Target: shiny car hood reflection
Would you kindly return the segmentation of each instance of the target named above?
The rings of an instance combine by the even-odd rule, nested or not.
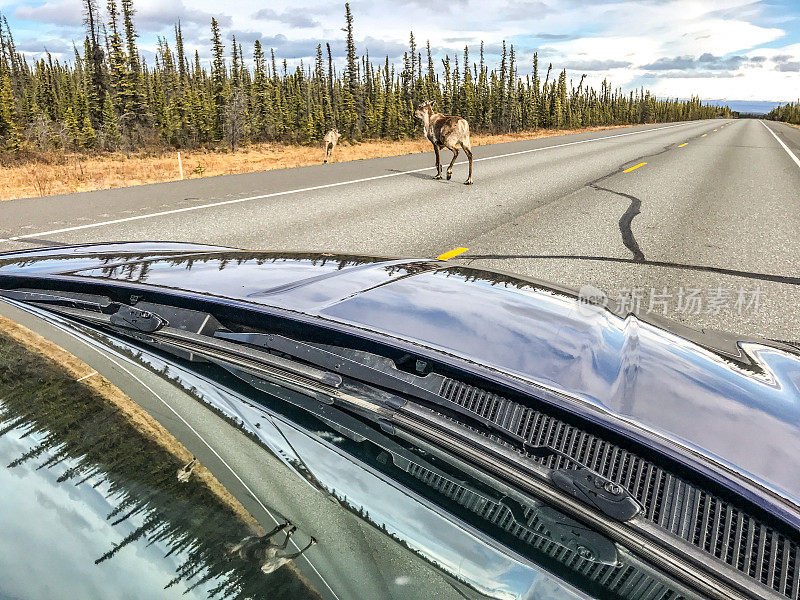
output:
[[[442,262],[420,260],[408,261],[320,254],[240,252],[191,248],[182,255],[173,245],[142,251],[136,243],[105,247],[103,252],[30,252],[0,256],[0,275],[26,274],[145,285],[211,295],[223,301],[243,302],[260,310],[281,309],[317,319],[325,326],[337,323],[384,334],[436,350],[570,396],[603,412],[644,428],[706,456],[800,506],[800,482],[793,467],[800,450],[800,358],[786,346],[778,348],[762,342],[734,343],[723,352],[709,335],[666,322],[650,323],[603,309],[587,311],[569,290],[500,273],[449,266]]]

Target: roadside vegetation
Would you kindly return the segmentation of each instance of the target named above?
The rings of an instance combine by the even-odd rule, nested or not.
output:
[[[785,122],[794,125],[800,125],[800,100],[795,103],[789,103],[774,109],[765,115],[765,118],[773,120]]]
[[[292,563],[266,576],[257,564],[226,555],[224,549],[250,535],[264,535],[264,529],[207,468],[197,462],[187,481],[180,481],[175,474],[193,458],[190,452],[133,400],[77,358],[28,329],[0,315],[0,438],[11,435],[23,440],[14,450],[25,449],[3,468],[15,469],[29,462],[29,469],[50,469],[61,485],[93,487],[105,496],[110,508],[107,518],[112,527],[133,523],[124,537],[96,558],[95,564],[111,561],[131,543],[140,551],[153,544],[176,560],[175,578],[163,582],[167,588],[180,583],[187,590],[198,588],[221,600],[259,598],[318,600],[319,596]]]
[[[185,51],[180,23],[175,24],[173,40],[161,39],[152,65],[146,62],[137,45],[134,0],[108,0],[103,13],[95,0],[83,0],[86,34],[73,59],[59,62],[49,54],[33,62],[17,51],[6,19],[0,23],[0,148],[22,160],[36,152],[121,152],[126,155],[140,151],[233,148],[252,143],[318,144],[329,127],[337,126],[345,141],[402,140],[419,134],[411,106],[424,99],[434,100],[437,110],[467,117],[473,133],[500,134],[550,128],[559,129],[696,119],[730,115],[727,107],[705,106],[698,100],[657,99],[645,89],[625,93],[604,81],[599,90],[568,79],[565,70],[541,69],[535,54],[531,65],[519,65],[515,46],[503,44],[500,64],[492,68],[485,61],[483,44],[475,53],[465,46],[463,54],[434,61],[429,44],[419,47],[412,33],[401,65],[391,64],[389,59],[359,54],[354,41],[354,16],[345,4],[344,68],[336,67],[332,45],[318,45],[313,63],[292,65],[255,40],[246,64],[244,47],[233,37],[227,41],[216,20],[210,21],[211,60],[209,65]]]
[[[125,153],[119,151],[98,153],[46,151],[28,151],[0,156],[0,200],[105,189],[134,185],[180,180],[180,174],[177,151],[160,145],[156,148]],[[252,142],[233,151],[225,147],[200,147],[180,151],[184,179],[252,172],[321,164],[324,153],[322,146],[311,148],[307,145],[272,142]],[[334,150],[333,162],[392,156],[431,151],[431,144],[420,136],[398,140],[376,139],[361,142],[341,141]],[[616,128],[620,125],[588,128],[558,130],[542,129],[501,134],[473,134],[471,138],[473,146],[557,135]]]

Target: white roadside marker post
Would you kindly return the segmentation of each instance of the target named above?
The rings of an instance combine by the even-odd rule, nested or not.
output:
[[[180,176],[180,180],[183,180],[184,178],[183,170],[182,166],[181,155],[179,151],[177,154],[179,172]]]

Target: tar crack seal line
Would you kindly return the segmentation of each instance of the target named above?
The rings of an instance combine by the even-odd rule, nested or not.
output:
[[[631,226],[633,219],[640,213],[641,203],[640,199],[632,195],[612,190],[593,183],[589,186],[594,189],[611,193],[626,198],[630,200],[630,205],[618,221],[623,243],[632,253],[634,262],[645,262],[646,259],[635,238],[632,231]]]

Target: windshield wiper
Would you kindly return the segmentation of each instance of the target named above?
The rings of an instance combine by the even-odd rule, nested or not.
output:
[[[156,331],[168,323],[166,319],[150,311],[143,310],[136,307],[111,301],[107,298],[103,298],[104,302],[83,299],[78,297],[23,290],[0,290],[0,297],[26,302],[84,310],[110,315],[110,323],[117,325],[132,328],[139,331],[148,332]]]
[[[347,438],[357,443],[370,442],[388,454],[394,467],[430,485],[431,477],[437,481],[436,490],[440,493],[447,489],[447,497],[490,522],[488,506],[493,504],[496,510],[507,509],[517,528],[521,528],[534,539],[542,539],[572,551],[585,560],[610,565],[618,565],[619,557],[616,545],[608,537],[565,515],[536,498],[517,490],[482,471],[470,470],[470,476],[490,489],[491,493],[476,488],[461,477],[454,477],[397,442],[395,438],[387,435],[338,406],[323,405],[304,394],[280,396],[285,401],[310,413]],[[274,385],[248,373],[229,367],[229,372],[253,387],[271,395],[276,395]],[[464,465],[452,465],[452,460],[437,452],[439,459],[462,471]],[[525,515],[523,507],[532,512]],[[530,526],[535,520],[540,526]]]
[[[445,431],[455,432],[460,442],[494,449],[494,454],[503,461],[524,464],[527,471],[549,481],[563,491],[619,521],[631,520],[640,510],[640,506],[628,491],[550,446],[529,444],[524,438],[500,428],[495,423],[446,399],[439,394],[445,376],[435,373],[420,376],[398,370],[391,359],[367,352],[332,346],[320,346],[269,333],[240,333],[224,330],[218,323],[202,333],[211,316],[207,313],[141,302],[142,308],[110,301],[102,302],[63,295],[27,291],[1,290],[0,295],[25,302],[47,305],[51,310],[111,328],[143,342],[182,351],[181,355],[191,360],[195,355],[209,361],[287,385],[329,405],[338,401],[389,431],[404,416]],[[497,443],[488,444],[467,428],[416,402],[409,403],[407,397],[432,405],[445,413],[455,412],[504,438],[510,438],[521,446],[521,452],[508,449]],[[553,470],[531,461],[530,456],[546,457],[554,454],[562,456],[579,468]],[[170,326],[171,319],[194,329],[200,321],[198,333]],[[343,388],[343,375],[353,381]]]
[[[276,378],[283,382],[301,386],[304,392],[308,391],[307,382],[316,385],[321,389],[334,392],[342,383],[342,378],[337,374],[244,345],[216,339],[207,335],[170,327],[164,311],[156,312],[156,304],[143,308],[112,302],[102,302],[46,293],[11,290],[0,290],[0,296],[37,305],[62,315],[100,326],[108,327],[115,331],[147,344],[181,350],[180,356],[198,355],[210,360],[236,366],[260,376]],[[208,314],[179,308],[180,313],[194,313],[195,318],[188,321],[205,323],[212,317]]]
[[[391,359],[361,351],[328,346],[323,347],[295,340],[277,334],[216,331],[214,337],[253,345],[273,350],[356,379],[425,401],[447,410],[457,412],[506,437],[510,437],[522,445],[525,453],[540,456],[559,455],[578,465],[578,469],[560,469],[552,471],[551,478],[554,484],[564,491],[590,504],[612,518],[623,521],[633,518],[640,511],[640,506],[625,488],[602,476],[563,453],[547,445],[532,445],[524,438],[499,427],[496,423],[445,399],[438,392],[442,387],[445,377],[434,372],[421,377],[398,370]]]
[[[35,292],[22,290],[0,290],[0,297],[26,302],[33,302],[39,304],[44,304],[70,307],[99,312],[103,314],[110,314],[118,311],[122,305],[116,302],[112,302],[106,298],[104,303],[50,293]]]

